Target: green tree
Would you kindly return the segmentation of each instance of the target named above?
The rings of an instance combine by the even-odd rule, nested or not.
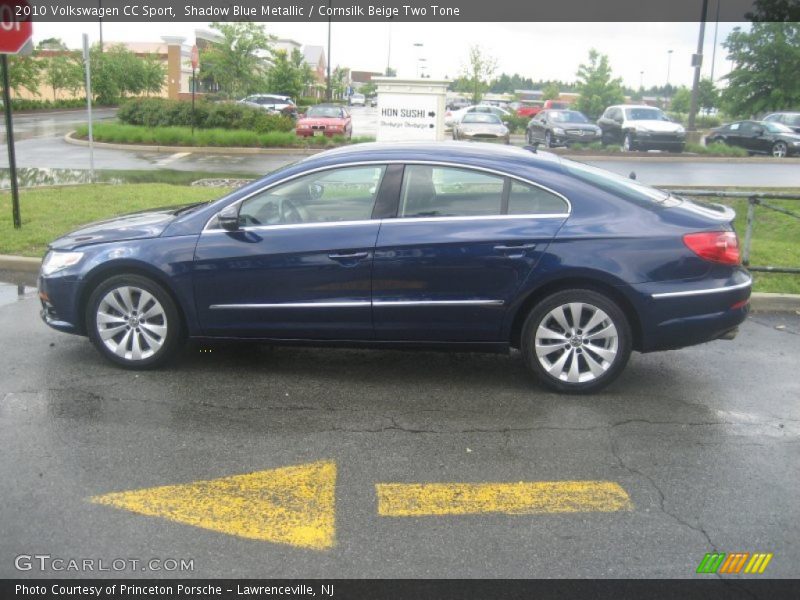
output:
[[[267,68],[265,58],[272,54],[272,44],[273,36],[266,35],[261,24],[253,22],[243,22],[225,23],[215,22],[210,26],[222,36],[222,40],[202,50],[200,60],[200,78],[210,80],[219,86],[220,91],[229,98],[239,98],[253,91],[257,91],[259,86],[265,79]]]
[[[10,87],[15,93],[20,93],[23,89],[38,97],[39,94],[39,83],[41,79],[41,75],[42,63],[31,56],[8,55],[9,81]]]
[[[560,87],[556,83],[552,82],[544,86],[543,92],[542,99],[547,100],[555,100],[559,98],[560,94]]]
[[[689,113],[691,102],[691,90],[684,86],[680,86],[671,98],[670,107],[673,112],[682,113]]]
[[[497,62],[495,58],[489,55],[478,45],[473,45],[469,47],[467,63],[462,69],[461,77],[468,87],[468,91],[472,96],[472,102],[476,104],[479,103],[483,95],[489,88],[489,81],[496,70]]]
[[[287,52],[283,50],[279,50],[273,54],[273,64],[268,73],[269,88],[271,92],[287,95],[293,98],[297,98],[301,95],[303,86],[300,69],[289,59]]]
[[[66,90],[73,93],[80,89],[84,84],[84,74],[82,58],[79,52],[65,52],[41,58],[40,62],[43,66],[43,80],[52,90],[54,102],[59,90]]]
[[[359,92],[363,94],[368,97],[375,95],[377,91],[377,87],[375,83],[369,80],[360,87]]]
[[[591,118],[596,118],[610,105],[622,103],[625,99],[620,78],[613,78],[611,69],[607,55],[602,55],[596,49],[591,49],[589,53],[589,63],[580,65],[577,74],[578,81],[577,90],[580,95],[577,102],[577,108]]]
[[[722,102],[728,112],[734,115],[753,115],[763,112],[792,108],[800,103],[800,22],[754,22],[749,32],[737,27],[729,35],[723,45],[728,51],[728,58],[735,66],[727,76],[728,85],[722,93]]]
[[[41,40],[36,46],[36,50],[66,50],[68,49],[65,43],[60,38],[52,37]]]
[[[331,85],[332,93],[334,98],[340,98],[344,97],[348,83],[349,70],[347,68],[336,66],[331,75]]]
[[[700,81],[698,89],[698,105],[703,109],[708,110],[719,107],[719,91],[713,81],[709,78],[705,78]]]
[[[151,54],[143,59],[142,67],[143,71],[143,90],[147,95],[154,94],[159,95],[164,86],[166,77],[167,68],[165,62],[157,55]]]

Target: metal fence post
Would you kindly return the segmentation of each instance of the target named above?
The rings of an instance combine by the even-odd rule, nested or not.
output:
[[[750,261],[750,253],[752,236],[754,221],[754,216],[755,206],[758,202],[758,198],[754,196],[748,197],[748,205],[746,219],[746,227],[742,261],[744,266],[748,266]]]

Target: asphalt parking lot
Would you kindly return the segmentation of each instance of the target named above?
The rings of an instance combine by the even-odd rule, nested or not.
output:
[[[763,577],[795,577],[800,559],[800,477],[800,380],[797,376],[800,316],[756,314],[745,323],[739,338],[669,353],[633,356],[626,373],[603,394],[584,398],[545,393],[527,374],[519,356],[293,348],[193,344],[167,369],[146,374],[120,370],[103,361],[85,339],[52,332],[39,322],[34,289],[0,285],[0,434],[3,501],[0,505],[0,577],[77,576],[49,569],[16,570],[15,556],[43,554],[58,558],[193,560],[191,572],[143,571],[126,565],[122,572],[87,572],[85,576],[530,578],[545,577],[697,577],[695,570],[707,551],[774,553]],[[566,505],[537,492],[545,482],[601,482],[607,491],[587,504]],[[413,496],[422,484],[463,484],[452,494]],[[526,494],[537,496],[538,510],[509,509]],[[480,498],[486,484],[506,485]],[[470,493],[474,510],[462,510]]]

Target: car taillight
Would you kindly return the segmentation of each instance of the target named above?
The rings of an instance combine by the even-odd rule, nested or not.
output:
[[[731,265],[735,265],[740,264],[740,258],[738,238],[734,232],[728,231],[718,231],[716,232],[704,232],[687,234],[683,236],[683,240],[687,247],[703,259],[722,264]]]

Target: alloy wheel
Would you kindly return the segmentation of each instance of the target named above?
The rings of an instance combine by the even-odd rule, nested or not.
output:
[[[623,150],[627,152],[629,152],[633,150],[633,145],[631,137],[629,134],[626,134],[623,141]]]
[[[120,286],[110,290],[103,296],[96,310],[96,319],[97,331],[103,344],[110,352],[127,361],[140,361],[150,358],[162,348],[168,335],[168,324],[166,312],[161,303],[150,292],[135,286]]]
[[[772,156],[779,158],[786,157],[788,148],[785,142],[778,141],[774,144],[772,148]]]
[[[553,377],[568,383],[583,383],[593,381],[608,371],[614,363],[618,355],[619,337],[616,325],[608,314],[594,305],[582,302],[571,302],[559,306],[548,312],[540,322],[535,334],[535,351],[537,359],[544,370]]]

